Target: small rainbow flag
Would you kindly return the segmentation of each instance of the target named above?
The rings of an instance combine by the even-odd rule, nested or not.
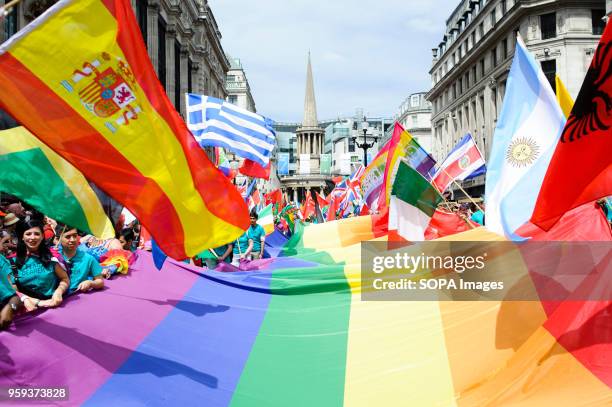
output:
[[[429,177],[429,172],[434,166],[436,162],[411,134],[410,134],[396,121],[392,137],[388,143],[389,145],[383,185],[382,193],[379,199],[379,206],[389,204],[392,187],[399,166],[400,158],[404,158],[412,168],[416,170],[422,175],[427,178]]]

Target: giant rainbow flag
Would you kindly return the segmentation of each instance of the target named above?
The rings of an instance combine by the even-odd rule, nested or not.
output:
[[[38,138],[77,168],[89,179],[132,212],[153,236],[165,253],[177,259],[193,256],[206,248],[215,247],[236,239],[248,226],[247,207],[234,187],[214,166],[192,136],[167,97],[149,59],[129,0],[61,0],[0,47],[0,99],[4,108]]]
[[[427,301],[369,302],[360,300],[360,241],[372,239],[372,221],[366,216],[304,227],[298,221],[295,235],[288,240],[273,234],[266,240],[280,257],[261,260],[248,272],[225,273],[205,270],[169,260],[160,272],[155,271],[149,254],[140,252],[129,277],[112,280],[104,291],[71,297],[61,308],[21,318],[9,332],[0,332],[0,386],[31,384],[69,386],[71,398],[64,405],[107,406],[111,405],[302,406],[379,406],[402,405],[429,406],[488,406],[609,405],[612,401],[612,376],[611,345],[605,318],[610,303],[563,303],[549,311],[539,302],[449,302]],[[467,241],[493,241],[503,239],[481,228],[448,238]],[[587,343],[574,340],[579,337],[590,338]],[[580,336],[581,329],[594,334]]]

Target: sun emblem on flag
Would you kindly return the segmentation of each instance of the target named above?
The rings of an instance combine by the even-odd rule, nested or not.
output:
[[[458,165],[461,170],[465,170],[470,164],[471,162],[469,156],[465,155],[459,160]]]
[[[535,141],[530,138],[522,137],[515,140],[509,145],[506,156],[506,159],[509,164],[515,167],[525,167],[534,163],[539,154],[539,147]]]

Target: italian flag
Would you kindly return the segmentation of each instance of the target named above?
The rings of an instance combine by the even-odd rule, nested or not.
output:
[[[263,227],[266,233],[266,235],[272,233],[274,229],[273,206],[273,204],[269,204],[261,210],[258,214],[258,219],[257,223]]]
[[[389,209],[389,229],[390,233],[394,231],[402,238],[409,241],[421,241],[425,240],[424,234],[435,211],[439,203],[443,201],[443,198],[437,190],[416,170],[409,166],[406,162],[402,160],[399,165],[396,177],[392,188]]]

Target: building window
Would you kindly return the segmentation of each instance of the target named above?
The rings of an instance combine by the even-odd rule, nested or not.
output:
[[[507,1],[505,0],[503,0],[500,2],[501,6],[501,10],[502,16],[507,12]]]
[[[349,138],[348,141],[348,153],[355,152],[355,142],[351,139],[353,138]]]
[[[418,95],[412,95],[411,98],[410,103],[411,107],[418,107],[420,103],[420,96]]]
[[[476,33],[474,30],[471,34],[471,39],[472,47],[474,47],[476,43]]]
[[[604,20],[605,14],[605,10],[601,9],[592,10],[592,31],[593,35],[602,35],[604,31],[606,24]]]
[[[180,49],[181,47],[179,42],[175,40],[174,49],[174,62],[175,68],[174,66],[175,73],[174,71],[175,93],[175,99],[174,104],[177,111],[180,111],[181,91],[181,60]]]
[[[491,26],[495,26],[496,20],[496,11],[494,8],[490,15],[491,22]]]
[[[136,6],[136,11],[137,19],[143,39],[146,47],[148,47],[147,38],[147,6],[148,0],[138,0]]]
[[[482,22],[479,26],[479,34],[481,40],[484,36],[484,25]]]
[[[166,25],[162,18],[158,18],[158,47],[159,51],[158,66],[158,78],[164,89],[166,89],[166,32]]]
[[[192,70],[193,72],[193,62],[190,58],[188,61],[188,93],[192,93],[193,91]]]
[[[480,61],[480,70],[481,72],[480,77],[483,78],[485,74],[485,61],[486,60],[482,59]]]
[[[493,68],[497,66],[497,47],[495,47],[491,52],[491,56],[492,66]]]
[[[232,104],[236,105],[238,100],[237,97],[237,95],[229,95],[228,98],[228,102]]]
[[[18,31],[17,6],[14,6],[11,11],[4,19],[4,39],[7,40],[12,36]]]
[[[412,123],[412,127],[414,128],[418,127],[418,116],[416,115],[412,115],[411,117]]]
[[[555,38],[557,34],[556,33],[556,13],[549,13],[540,16],[541,37],[543,40],[548,39]]]
[[[504,38],[502,42],[502,55],[504,59],[508,58],[508,39],[506,38]]]
[[[555,79],[556,73],[556,60],[552,60],[542,61],[541,64],[542,69],[546,77],[551,85],[552,89],[556,92],[556,83]]]

